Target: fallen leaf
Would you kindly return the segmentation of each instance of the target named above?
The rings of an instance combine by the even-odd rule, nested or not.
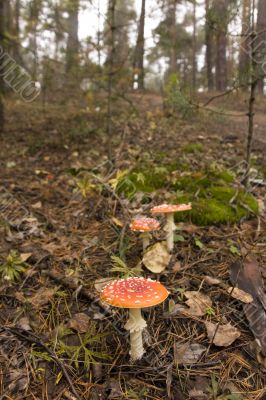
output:
[[[244,304],[244,311],[249,323],[250,328],[257,341],[261,348],[261,352],[264,357],[266,357],[266,344],[265,340],[266,324],[266,295],[264,291],[264,287],[262,275],[262,272],[259,265],[256,260],[249,258],[245,263],[236,262],[230,266],[230,278],[233,284],[238,286],[242,290],[250,294],[253,298],[253,302],[249,304]]]
[[[186,312],[188,314],[194,316],[203,316],[206,314],[206,310],[210,307],[212,306],[212,302],[209,296],[208,296],[197,291],[187,291],[183,293],[188,300],[185,303],[187,304],[189,308]]]
[[[213,285],[219,285],[223,282],[221,280],[207,275],[205,276],[204,277],[204,281],[208,284],[212,286]]]
[[[112,217],[111,219],[114,223],[116,225],[120,227],[123,227],[124,225],[124,223],[122,221],[115,217]]]
[[[250,259],[243,263],[237,262],[233,263],[230,267],[230,277],[233,284],[253,297],[254,301],[256,300],[262,303],[263,306],[266,310],[266,295],[263,289],[263,281],[260,267],[256,260]]]
[[[197,362],[200,358],[202,354],[206,351],[206,347],[198,343],[191,343],[188,342],[183,344],[177,342],[176,346],[175,361],[179,364],[193,364]]]
[[[23,261],[21,262],[26,262],[32,255],[32,253],[21,253],[20,256],[21,260]]]
[[[231,287],[229,287],[227,291],[232,297],[245,303],[248,304],[253,302],[253,297],[248,293],[236,287],[235,288]]]
[[[116,379],[112,378],[111,378],[108,385],[108,388],[110,392],[108,396],[108,399],[121,399],[123,396],[123,392],[121,391],[121,387],[119,383]]]
[[[8,387],[9,391],[13,393],[18,394],[18,392],[24,391],[28,386],[29,385],[29,381],[28,374],[26,368],[22,368],[24,369],[9,369],[8,377],[7,378],[7,382],[9,383]]]
[[[166,242],[159,242],[149,248],[145,253],[142,261],[147,269],[154,273],[160,273],[164,271],[168,265],[170,261],[171,257],[168,252]]]
[[[175,262],[175,263],[172,268],[172,271],[175,272],[179,272],[181,269],[181,263],[182,262],[179,261]]]
[[[32,329],[30,325],[30,321],[28,317],[23,317],[19,319],[16,324],[17,327],[27,331],[31,331]]]
[[[266,344],[265,340],[266,324],[266,313],[261,304],[257,302],[252,302],[254,303],[244,305],[244,311],[247,318],[248,319],[250,328],[255,337],[257,342],[261,348],[261,352],[264,357],[266,357]]]
[[[239,330],[229,323],[224,325],[219,325],[217,330],[217,324],[215,324],[211,322],[206,321],[205,323],[205,327],[206,327],[209,340],[215,345],[221,347],[227,347],[231,345],[235,340],[241,336],[241,334]]]
[[[52,299],[56,292],[57,291],[57,287],[53,288],[40,288],[32,297],[27,299],[28,302],[35,308],[39,308],[49,303]]]
[[[34,209],[38,209],[42,208],[42,204],[41,201],[39,201],[35,203],[30,206]]]
[[[67,324],[68,328],[73,329],[79,333],[85,333],[88,331],[90,323],[90,319],[87,314],[83,313],[77,313],[69,320]]]

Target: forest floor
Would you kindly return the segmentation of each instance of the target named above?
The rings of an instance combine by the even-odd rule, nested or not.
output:
[[[162,282],[170,292],[170,300],[155,308],[143,310],[149,327],[144,336],[146,354],[138,363],[130,363],[128,336],[123,327],[127,312],[104,305],[98,300],[103,278],[118,278],[120,273],[114,271],[111,257],[116,256],[125,261],[130,270],[142,259],[142,247],[139,237],[128,229],[129,220],[136,214],[148,214],[152,206],[172,199],[168,186],[150,194],[143,200],[143,192],[131,200],[115,190],[120,173],[139,165],[162,167],[175,162],[176,170],[170,173],[169,181],[186,168],[194,176],[210,168],[229,170],[235,175],[234,188],[238,191],[244,166],[247,118],[222,115],[224,111],[244,114],[244,107],[233,97],[219,102],[216,114],[206,112],[186,118],[165,115],[159,96],[133,96],[134,108],[116,114],[114,121],[113,152],[115,166],[108,163],[104,118],[101,110],[52,105],[8,103],[6,131],[1,141],[0,155],[1,175],[0,200],[1,223],[0,228],[0,261],[2,276],[0,287],[1,306],[0,321],[0,396],[4,399],[20,400],[29,399],[74,399],[207,400],[266,399],[266,382],[265,333],[262,347],[255,341],[243,300],[231,297],[230,289],[236,268],[245,291],[263,298],[263,294],[256,291],[266,276],[266,218],[264,209],[266,169],[266,101],[258,102],[252,168],[252,183],[249,190],[258,201],[260,212],[233,224],[199,226],[189,220],[182,224],[169,265],[158,275],[142,266],[142,275]],[[189,292],[204,294],[206,303],[203,313],[187,308]],[[222,343],[208,336],[207,326],[218,324],[226,329],[221,333]],[[164,240],[164,234],[161,230],[153,239]],[[266,316],[262,310],[260,323],[265,327]],[[13,280],[12,271],[17,273]]]

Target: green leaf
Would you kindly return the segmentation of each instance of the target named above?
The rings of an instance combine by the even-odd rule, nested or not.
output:
[[[199,239],[195,239],[195,244],[198,248],[202,249],[204,246],[204,245]]]
[[[241,254],[236,246],[232,245],[229,247],[230,252],[234,255],[238,255],[240,256]]]
[[[182,235],[176,234],[174,236],[174,242],[184,242],[185,240],[185,239]]]

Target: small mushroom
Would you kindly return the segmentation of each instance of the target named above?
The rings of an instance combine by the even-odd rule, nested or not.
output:
[[[116,280],[108,284],[102,291],[100,295],[101,300],[113,306],[121,308],[129,308],[129,318],[124,328],[130,332],[130,353],[132,361],[140,360],[144,354],[144,350],[142,338],[142,332],[147,325],[145,320],[141,317],[141,308],[151,307],[159,304],[167,298],[169,294],[166,288],[159,282],[141,277],[133,277],[125,279]]]
[[[165,229],[167,233],[167,247],[169,252],[173,251],[174,243],[174,231],[176,230],[176,226],[174,223],[174,213],[177,212],[185,211],[193,209],[192,208],[190,202],[189,204],[185,204],[173,205],[164,204],[154,207],[151,209],[151,213],[155,214],[162,213],[166,214],[167,221]]]
[[[150,243],[150,234],[149,232],[160,229],[160,224],[157,220],[153,218],[140,217],[132,220],[130,224],[130,229],[133,231],[137,231],[142,232],[141,237],[143,241],[143,250],[144,252],[149,245]]]

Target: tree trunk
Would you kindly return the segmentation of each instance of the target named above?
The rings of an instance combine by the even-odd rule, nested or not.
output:
[[[227,17],[228,0],[215,0],[214,5],[214,9],[216,24],[216,58],[215,62],[216,66],[216,91],[222,91],[226,90],[227,84],[227,59],[226,55],[227,49],[227,24],[228,24],[227,20],[228,16]]]
[[[196,90],[197,68],[197,57],[196,59],[197,53],[197,35],[196,37],[197,29],[196,9],[197,4],[196,1],[197,0],[193,0],[193,38],[192,65],[192,87],[194,94]]]
[[[248,85],[249,74],[250,66],[250,48],[249,50],[250,42],[249,34],[250,32],[250,17],[251,7],[250,0],[242,0],[242,24],[241,35],[242,35],[240,43],[239,60],[239,79],[241,85]]]
[[[78,28],[79,26],[78,22],[79,6],[79,0],[72,0],[71,2],[69,1],[68,11],[69,15],[68,24],[68,34],[66,54],[66,73],[68,78],[73,79],[77,70],[79,50]]]
[[[15,3],[15,14],[14,33],[15,38],[14,49],[14,57],[17,62],[18,62],[21,60],[19,47],[20,41],[20,0],[16,0]]]
[[[145,48],[144,44],[145,44],[144,40],[145,24],[145,12],[146,0],[142,0],[141,13],[139,22],[138,33],[137,41],[136,45],[134,61],[133,63],[134,75],[136,72],[138,79],[137,77],[138,89],[143,90],[144,88],[144,75],[145,77],[144,68],[144,56]]]
[[[213,69],[214,65],[213,60],[213,37],[214,33],[213,26],[210,16],[210,0],[205,0],[205,4],[206,20],[205,32],[206,52],[206,61],[207,81],[208,91],[212,91],[214,88],[214,82]]]
[[[256,44],[256,52],[257,70],[257,74],[258,80],[257,89],[260,94],[264,94],[264,84],[266,61],[265,63],[266,57],[266,4],[266,0],[259,0],[258,5],[257,30],[256,28],[257,33]]]
[[[176,44],[177,40],[177,33],[176,16],[177,0],[168,0],[168,16],[170,26],[169,27],[171,38],[171,45],[169,55],[169,74],[176,74],[177,72],[177,48]]]
[[[0,70],[2,70],[1,66],[2,66],[3,61],[2,56],[4,52],[4,1],[6,0],[0,0]],[[4,87],[4,83],[2,74],[0,74],[0,132],[2,132],[4,128],[4,105],[3,101]]]
[[[113,87],[114,69],[115,47],[115,33],[116,29],[115,20],[116,4],[116,0],[109,0],[108,6],[108,10],[110,33],[110,48],[109,55],[107,60],[108,64],[108,87],[107,110],[107,129],[108,155],[108,159],[113,162],[112,145],[112,135],[113,131],[112,127],[113,127],[112,121],[113,113],[112,105],[113,99]]]

